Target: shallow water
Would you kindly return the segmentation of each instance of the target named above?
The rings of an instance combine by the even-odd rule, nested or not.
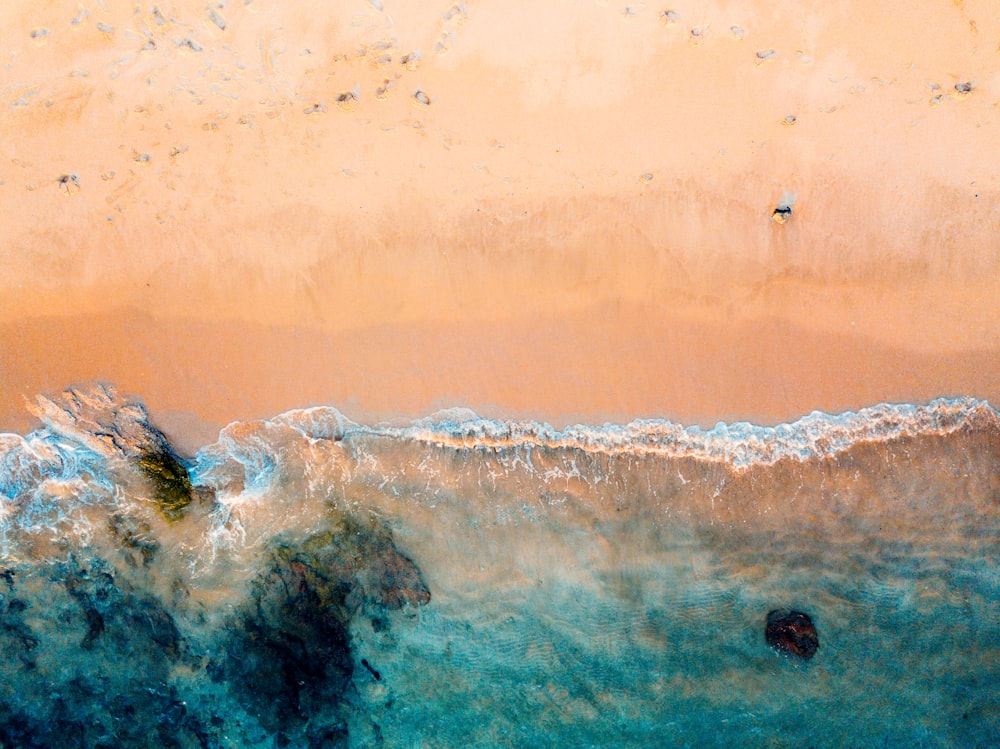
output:
[[[706,432],[660,421],[555,430],[545,425],[492,422],[456,409],[407,425],[360,426],[330,407],[289,412],[266,421],[233,423],[183,467],[190,472],[189,505],[164,507],[164,479],[149,472],[150,455],[171,454],[139,404],[127,404],[107,387],[38,400],[43,428],[27,436],[0,435],[3,671],[0,741],[9,746],[545,746],[987,747],[1000,743],[1000,573],[1000,417],[987,403],[967,399],[869,409],[837,416],[815,414],[776,429],[724,424]],[[775,607],[809,613],[819,633],[819,651],[808,662],[778,654],[764,642],[764,618]]]

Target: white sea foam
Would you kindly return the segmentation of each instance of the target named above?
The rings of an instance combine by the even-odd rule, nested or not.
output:
[[[357,423],[347,418],[338,409],[328,406],[322,406],[305,409],[299,409],[288,411],[274,418],[273,422],[293,427],[310,439],[326,439],[339,440],[343,438],[347,432],[358,427]]]
[[[924,405],[883,404],[853,412],[832,415],[816,411],[792,423],[775,426],[759,426],[746,422],[720,423],[708,431],[696,426],[686,427],[668,420],[636,420],[624,425],[608,424],[601,426],[574,425],[560,431],[546,423],[503,421],[479,418],[466,409],[442,412],[430,418],[417,420],[411,426],[361,430],[398,439],[409,439],[462,449],[542,447],[614,454],[661,455],[668,457],[690,457],[726,462],[737,468],[774,463],[783,458],[806,460],[813,457],[830,457],[860,442],[880,442],[926,434],[947,434],[980,421],[997,425],[1000,421],[998,414],[986,401],[969,398],[947,399],[941,398]]]
[[[1000,416],[987,402],[969,398],[939,399],[925,405],[885,404],[837,415],[814,412],[793,423],[767,427],[747,423],[719,424],[712,428],[688,427],[665,420],[638,420],[622,425],[553,427],[544,423],[482,419],[467,408],[447,409],[404,425],[361,426],[330,406],[294,410],[268,420],[235,422],[222,429],[216,442],[201,449],[190,467],[193,483],[215,493],[212,528],[218,537],[238,544],[247,534],[241,524],[277,511],[295,517],[298,498],[339,496],[338,487],[351,483],[396,496],[412,490],[432,496],[436,490],[473,475],[481,488],[496,491],[505,476],[530,475],[548,487],[563,487],[571,479],[596,489],[610,477],[600,464],[579,462],[580,455],[630,456],[669,459],[692,458],[725,465],[738,472],[786,458],[798,461],[829,458],[862,442],[883,442],[921,435],[948,435],[963,429],[1000,429]],[[142,405],[121,401],[110,387],[92,391],[72,391],[60,401],[40,397],[37,410],[45,426],[27,436],[0,433],[0,531],[61,527],[79,515],[78,508],[100,503],[119,505],[134,499],[121,489],[132,460],[163,436],[149,425]],[[430,453],[408,467],[391,457],[397,447],[406,445],[458,451],[459,463],[442,463]],[[537,450],[559,451],[559,459],[538,462]],[[282,486],[293,499],[277,497]],[[278,503],[265,513],[257,506]]]

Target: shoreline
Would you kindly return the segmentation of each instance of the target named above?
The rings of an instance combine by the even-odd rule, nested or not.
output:
[[[22,432],[34,423],[22,399],[59,392],[72,385],[102,380],[144,401],[156,423],[188,454],[215,440],[220,428],[233,421],[270,418],[290,409],[330,404],[362,423],[422,417],[444,408],[465,407],[484,417],[547,422],[561,428],[573,424],[625,423],[634,419],[663,418],[688,426],[709,428],[719,421],[772,425],[789,422],[814,411],[838,413],[884,403],[924,403],[937,398],[966,396],[1000,404],[1000,358],[992,350],[931,354],[893,349],[865,338],[830,335],[776,320],[738,325],[649,317],[642,308],[620,310],[614,315],[604,308],[542,321],[384,327],[334,335],[312,330],[210,321],[164,321],[136,312],[0,323],[0,350],[19,352],[6,360],[0,391],[0,430]]]

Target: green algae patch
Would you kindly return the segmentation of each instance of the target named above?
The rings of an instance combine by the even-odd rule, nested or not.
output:
[[[194,496],[194,489],[188,473],[177,457],[168,449],[144,451],[138,460],[138,464],[153,489],[152,498],[164,516],[171,521],[176,521],[183,517]]]

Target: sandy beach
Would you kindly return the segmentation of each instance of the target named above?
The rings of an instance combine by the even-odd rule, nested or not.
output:
[[[409,4],[380,0],[329,3],[323,10],[267,2],[44,6],[19,0],[0,7],[0,106],[0,431],[31,426],[22,398],[97,378],[142,397],[168,432],[190,451],[230,420],[263,417],[294,407],[329,402],[362,421],[413,415],[459,404],[492,416],[590,422],[661,416],[693,424],[745,419],[774,424],[808,412],[963,394],[1000,402],[1000,50],[1000,16],[991,2],[820,5],[791,16],[759,2],[622,6],[607,2]]]

